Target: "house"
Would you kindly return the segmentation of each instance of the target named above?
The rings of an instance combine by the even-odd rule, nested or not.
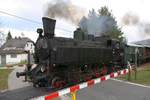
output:
[[[5,65],[14,64],[18,63],[22,61],[27,61],[28,55],[27,51],[30,51],[31,54],[35,53],[34,52],[34,46],[33,41],[28,38],[16,38],[9,40],[5,43],[4,43],[0,49],[0,65]]]
[[[125,54],[125,61],[131,61],[129,62],[134,64],[135,62],[135,58],[137,58],[137,62],[138,64],[142,64],[143,63],[145,59],[144,58],[144,49],[145,47],[141,45],[137,45],[133,43],[128,43],[127,47],[126,45]]]
[[[147,40],[143,40],[141,41],[135,42],[135,44],[140,45],[144,47],[144,58],[146,62],[150,61],[150,39],[145,39]]]
[[[148,62],[150,61],[150,39],[146,39],[146,40],[139,41],[128,44],[128,47],[127,45],[125,52],[126,50],[126,61],[131,61],[129,62],[135,63],[135,57],[137,57],[138,63],[139,64],[143,63]]]

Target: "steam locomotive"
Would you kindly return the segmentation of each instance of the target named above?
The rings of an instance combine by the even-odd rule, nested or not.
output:
[[[32,82],[34,86],[39,87],[45,87],[50,86],[54,88],[63,88],[70,85],[74,85],[82,82],[87,81],[93,78],[99,77],[121,69],[125,67],[124,58],[124,50],[123,43],[119,42],[118,40],[112,39],[106,36],[88,38],[81,40],[77,38],[71,39],[73,38],[55,37],[54,34],[56,20],[45,17],[42,18],[43,24],[43,30],[41,29],[37,29],[37,34],[38,32],[39,36],[35,44],[35,51],[34,58],[36,66],[36,67],[32,68],[32,66],[28,64],[27,69],[25,72],[20,72],[16,73],[17,77],[24,76],[26,80]],[[77,37],[77,34],[74,34],[75,37]],[[44,29],[44,33],[43,35],[43,31]]]

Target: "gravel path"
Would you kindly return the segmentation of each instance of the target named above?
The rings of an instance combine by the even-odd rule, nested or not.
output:
[[[14,69],[10,74],[8,78],[8,90],[12,90],[25,87],[28,86],[32,85],[27,82],[23,82],[24,78],[24,77],[17,78],[16,76],[16,72],[20,72],[24,71],[25,67],[21,67],[15,66]]]
[[[19,91],[19,89],[25,90],[23,89],[27,88],[28,89],[30,85],[31,87],[31,93],[33,93],[32,91],[37,89],[35,88],[33,88],[30,83],[26,82],[22,82],[24,81],[24,77],[21,77],[17,78],[16,76],[16,72],[20,72],[24,71],[25,67],[20,67],[16,66],[12,68],[15,69],[11,72],[8,78],[8,90],[11,91],[7,93],[6,91],[6,94],[4,93],[6,96],[1,96],[3,97],[1,98],[0,99],[4,100],[2,99],[4,97],[6,97],[5,100],[10,100],[10,99],[15,97],[18,98],[18,95],[17,97],[15,91]],[[66,96],[62,96],[61,98],[52,99],[55,100],[67,100],[65,99],[69,97]],[[44,93],[43,90],[40,94]],[[30,93],[30,89],[28,92]],[[35,94],[37,92],[34,91]],[[40,90],[41,91],[39,88],[38,92]],[[11,93],[12,97],[10,95]],[[13,91],[15,92],[10,92]],[[20,97],[21,99],[21,94]],[[23,93],[22,91],[21,93]],[[7,96],[8,95],[10,96]],[[8,98],[9,97],[11,98]]]

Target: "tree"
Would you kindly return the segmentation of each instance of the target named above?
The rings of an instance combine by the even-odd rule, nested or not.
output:
[[[121,42],[123,39],[123,31],[122,33],[121,28],[118,27],[117,22],[111,11],[109,11],[109,9],[105,6],[103,7],[102,8],[98,10],[98,14],[96,13],[94,9],[93,9],[90,11],[89,12],[87,17],[84,16],[80,21],[79,26],[84,34],[91,34],[95,36],[95,37],[104,36],[102,35],[109,36],[111,38],[115,39],[119,39]],[[77,32],[80,33],[79,29]]]
[[[10,40],[11,38],[12,40],[12,36],[10,31],[9,30],[7,37],[6,36],[6,41]]]
[[[5,37],[4,32],[3,34],[0,30],[0,48],[5,41]]]
[[[123,41],[124,40],[123,33],[120,28],[116,27],[118,26],[113,26],[112,30],[108,31],[108,34],[111,38],[116,39],[120,39],[118,40]]]
[[[102,16],[107,16],[111,18],[109,19],[113,19],[115,23],[112,27],[111,30],[110,29],[107,33],[111,38],[118,39],[121,41],[123,41],[124,40],[123,33],[121,30],[122,29],[118,27],[117,22],[115,18],[111,12],[110,12],[106,6],[103,7],[99,10],[98,10],[100,18]]]
[[[98,10],[100,16],[109,16],[113,17],[112,13],[110,12],[106,6],[102,7],[100,7],[102,8]]]

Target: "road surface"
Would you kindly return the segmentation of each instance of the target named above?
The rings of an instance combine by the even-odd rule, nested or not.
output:
[[[14,90],[2,93],[0,93],[0,100],[27,100],[34,97],[39,96],[41,96],[48,93],[49,92],[45,90],[47,89],[41,88],[34,88],[30,86],[29,86],[27,87],[26,87]]]
[[[108,80],[98,84],[97,84],[93,86],[83,89],[77,92],[77,100],[150,100],[150,88],[144,87],[139,86],[125,83],[117,81],[112,80]],[[0,100],[27,100],[33,97],[41,96],[47,94],[51,92],[51,91],[44,88],[34,88],[30,86],[27,87],[11,91],[6,92],[4,93],[0,93]],[[65,100],[72,100],[68,98],[66,99],[62,99]],[[69,95],[68,97],[70,97]]]
[[[77,100],[150,100],[150,88],[138,86],[136,85],[126,83],[112,80],[108,80],[106,81],[91,87],[86,88],[77,92]]]

